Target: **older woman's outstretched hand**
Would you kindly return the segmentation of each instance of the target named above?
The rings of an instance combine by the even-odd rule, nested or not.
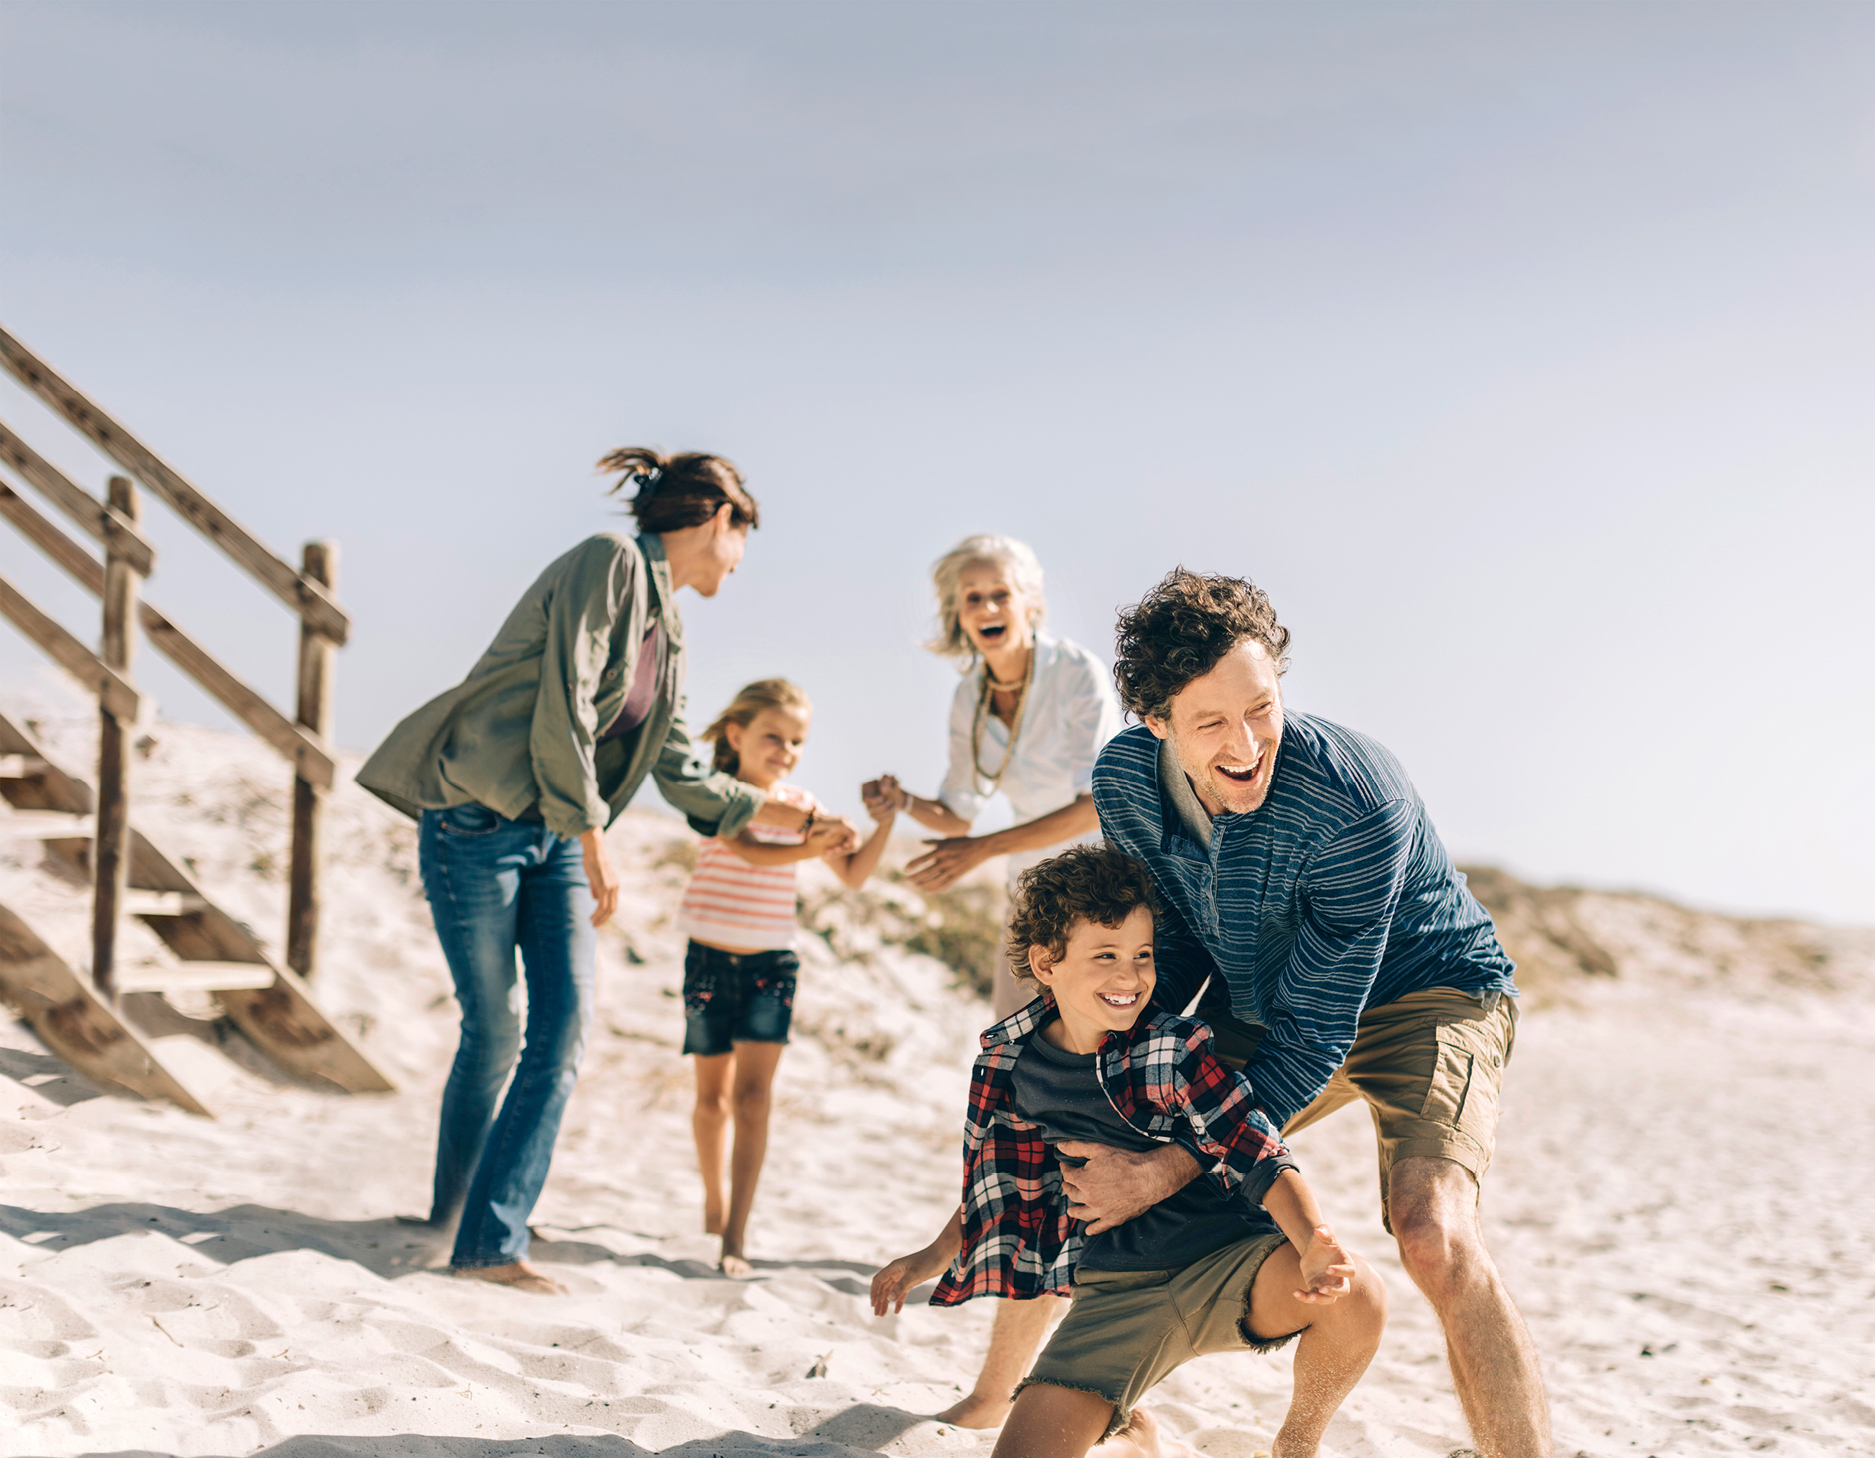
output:
[[[931,848],[907,864],[905,871],[907,879],[920,890],[935,892],[945,890],[970,871],[995,854],[987,845],[985,837],[957,836],[924,841]]]

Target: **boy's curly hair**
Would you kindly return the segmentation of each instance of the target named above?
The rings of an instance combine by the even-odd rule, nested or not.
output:
[[[1280,674],[1287,669],[1290,632],[1280,624],[1266,593],[1246,579],[1193,573],[1180,565],[1159,582],[1140,602],[1119,612],[1114,672],[1122,705],[1137,718],[1169,719],[1172,699],[1193,680],[1210,672],[1225,655],[1247,638],[1265,648]]]
[[[1045,946],[1056,959],[1065,954],[1069,936],[1076,922],[1089,921],[1115,928],[1140,906],[1157,915],[1159,906],[1151,874],[1143,861],[1104,843],[1074,846],[1022,873],[1018,880],[1005,943],[1010,969],[1018,979],[1036,983],[1028,958],[1030,946]]]

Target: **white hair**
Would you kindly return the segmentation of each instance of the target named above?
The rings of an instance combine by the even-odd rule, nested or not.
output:
[[[1003,568],[1010,584],[1028,603],[1030,629],[1040,624],[1046,611],[1042,568],[1033,550],[1026,543],[1010,537],[980,533],[964,539],[934,563],[931,570],[938,608],[938,634],[924,645],[936,654],[960,660],[960,666],[966,670],[977,661],[977,650],[960,624],[957,599],[961,577],[968,568],[981,563]]]

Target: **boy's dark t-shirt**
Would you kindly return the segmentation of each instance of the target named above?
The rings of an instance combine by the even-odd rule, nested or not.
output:
[[[1088,1271],[1178,1270],[1239,1240],[1279,1231],[1259,1202],[1281,1170],[1298,1168],[1287,1154],[1259,1161],[1237,1196],[1227,1198],[1202,1176],[1125,1224],[1086,1239],[1077,1264]],[[1117,1114],[1095,1074],[1098,1054],[1075,1054],[1053,1046],[1038,1029],[1022,1052],[1013,1071],[1013,1107],[1019,1119],[1038,1127],[1056,1158],[1067,1167],[1084,1162],[1061,1155],[1056,1147],[1063,1141],[1085,1140],[1140,1153],[1156,1149],[1161,1143],[1141,1133]]]

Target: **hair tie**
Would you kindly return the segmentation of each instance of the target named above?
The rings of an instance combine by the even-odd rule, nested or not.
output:
[[[650,494],[655,488],[663,474],[660,468],[654,467],[648,470],[635,471],[631,478],[636,486],[640,497]]]

